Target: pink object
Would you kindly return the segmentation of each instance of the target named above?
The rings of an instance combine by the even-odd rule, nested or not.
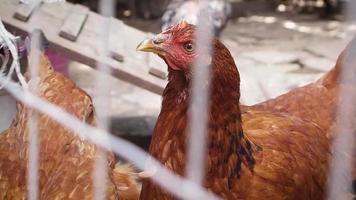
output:
[[[47,50],[46,48],[46,54],[48,57],[55,71],[59,72],[67,76],[68,76],[68,73],[69,59],[65,56],[52,49],[48,48]]]

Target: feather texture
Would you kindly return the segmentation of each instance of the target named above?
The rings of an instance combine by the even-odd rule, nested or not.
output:
[[[92,199],[94,190],[92,178],[96,153],[98,150],[96,146],[85,141],[44,114],[38,113],[39,159],[39,199]],[[28,114],[30,110],[21,103],[17,103],[17,111],[16,116],[10,128],[0,135],[0,199],[27,199],[27,189],[28,145],[29,141],[28,136]],[[69,113],[75,116],[84,122],[95,126],[95,114],[91,98],[82,90],[78,88],[75,84],[63,75],[53,71],[52,67],[45,55],[41,55],[39,68],[40,76],[37,80],[30,80],[30,84],[34,81],[38,82],[38,95],[50,102],[59,106]],[[107,160],[108,178],[107,183],[102,183],[107,185],[107,199],[138,199],[138,189],[135,180],[135,176],[129,168],[123,168],[119,165],[115,167],[114,158],[112,152],[107,152]]]

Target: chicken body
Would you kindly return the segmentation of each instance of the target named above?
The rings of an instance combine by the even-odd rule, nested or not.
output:
[[[208,126],[209,147],[206,165],[206,177],[204,186],[225,199],[313,199],[323,199],[325,190],[326,176],[329,153],[328,140],[321,128],[314,124],[296,117],[254,109],[247,109],[242,112],[243,133],[237,115],[232,112],[225,113],[227,110],[238,112],[232,105],[222,104],[220,98],[212,102],[216,111],[211,113]],[[187,118],[181,117],[187,110],[172,102],[163,102],[163,108],[154,132],[159,134],[154,134],[149,152],[171,170],[183,176],[185,172],[186,158]],[[141,194],[141,199],[176,199],[164,191],[158,186],[146,181]],[[165,105],[173,106],[175,111],[165,112]],[[188,105],[188,102],[182,103]]]
[[[297,89],[276,99],[254,106],[239,106],[240,91],[240,81],[238,72],[231,54],[223,44],[215,38],[213,42],[213,52],[211,66],[211,95],[209,100],[208,127],[207,137],[208,141],[205,165],[205,175],[204,186],[225,199],[305,199],[316,200],[325,198],[332,134],[335,118],[335,107],[337,99],[337,78],[339,74],[339,67],[337,67],[319,81],[306,87]],[[192,64],[199,55],[185,48],[189,44],[194,44],[194,35],[195,27],[182,23],[141,44],[139,49],[156,53],[164,59],[168,66],[169,74],[169,82],[163,94],[162,107],[153,135],[150,147],[150,153],[175,173],[184,176],[186,163],[186,147],[190,94],[191,70]],[[143,185],[141,200],[158,199],[176,199],[161,188],[150,181],[145,181]],[[155,42],[155,38],[159,38],[161,42]]]
[[[33,112],[38,117],[39,157],[38,168],[39,194],[39,199],[49,200],[52,199],[92,199],[94,194],[93,175],[94,165],[98,150],[96,146],[85,141],[46,115]],[[15,200],[27,199],[28,160],[29,130],[28,118],[30,110],[22,104],[18,102],[16,116],[10,128],[0,135],[0,199],[17,199]],[[40,76],[36,79],[32,79],[29,84],[38,83],[38,95],[50,102],[59,106],[82,121],[91,125],[95,124],[94,110],[91,98],[64,75],[54,72],[47,58],[43,55],[40,56]],[[123,166],[119,165],[115,166],[113,154],[107,151],[107,162],[106,167],[108,171],[108,179],[106,183],[107,188],[106,199],[138,199],[138,191],[133,171]]]

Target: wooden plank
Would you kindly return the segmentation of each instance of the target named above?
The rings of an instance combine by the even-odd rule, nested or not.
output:
[[[71,60],[79,62],[94,68],[99,64],[111,68],[111,75],[115,77],[139,87],[150,91],[154,93],[161,94],[167,82],[149,74],[149,66],[145,61],[146,56],[150,54],[143,52],[136,52],[136,46],[144,39],[148,37],[146,33],[124,24],[123,45],[125,58],[123,62],[118,61],[109,56],[98,56],[100,52],[99,47],[99,43],[103,35],[104,24],[107,23],[108,18],[102,16],[93,12],[89,12],[86,22],[75,43],[59,36],[59,26],[60,28],[74,6],[73,4],[67,2],[59,4],[44,4],[37,10],[32,15],[27,24],[12,17],[18,4],[17,1],[9,0],[1,0],[0,12],[0,16],[4,23],[7,29],[18,35],[29,33],[34,29],[38,28],[43,30],[50,43],[50,47],[60,52]],[[166,68],[165,64],[159,65],[160,70]]]
[[[42,1],[43,0],[39,0],[32,2],[32,1],[27,4],[23,3],[18,4],[18,5],[15,12],[14,16],[15,18],[25,22],[27,22],[30,17],[35,10],[41,5]]]
[[[0,89],[0,96],[5,96],[9,94],[5,89]]]
[[[60,31],[59,35],[71,41],[76,41],[87,19],[89,10],[87,7],[77,4],[71,9],[70,14],[69,14],[60,30]]]
[[[147,54],[148,56],[148,63],[149,69],[148,73],[157,77],[163,80],[166,80],[168,75],[168,73],[166,65],[163,60],[156,55],[154,54]]]
[[[158,77],[159,78],[163,79],[164,81],[167,77],[167,73],[158,68],[152,67],[150,67],[149,72],[151,74]]]
[[[124,43],[125,30],[125,26],[122,21],[116,19],[111,17],[109,20],[109,48],[109,53],[112,58],[120,62],[123,62],[124,60],[124,47],[123,43]]]

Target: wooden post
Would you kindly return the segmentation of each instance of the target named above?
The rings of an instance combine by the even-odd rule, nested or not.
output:
[[[76,4],[71,11],[60,30],[60,31],[59,35],[62,37],[72,41],[76,41],[76,40],[79,35],[81,30],[85,23],[88,16],[89,10],[87,7],[77,4]]]
[[[123,22],[111,17],[109,23],[109,53],[112,58],[120,62],[123,62],[124,60],[124,47],[125,29]]]
[[[42,4],[42,0],[36,0],[33,2],[28,3],[30,4],[20,3],[17,7],[14,16],[15,18],[25,22],[27,22],[30,17],[36,8],[37,9]]]

